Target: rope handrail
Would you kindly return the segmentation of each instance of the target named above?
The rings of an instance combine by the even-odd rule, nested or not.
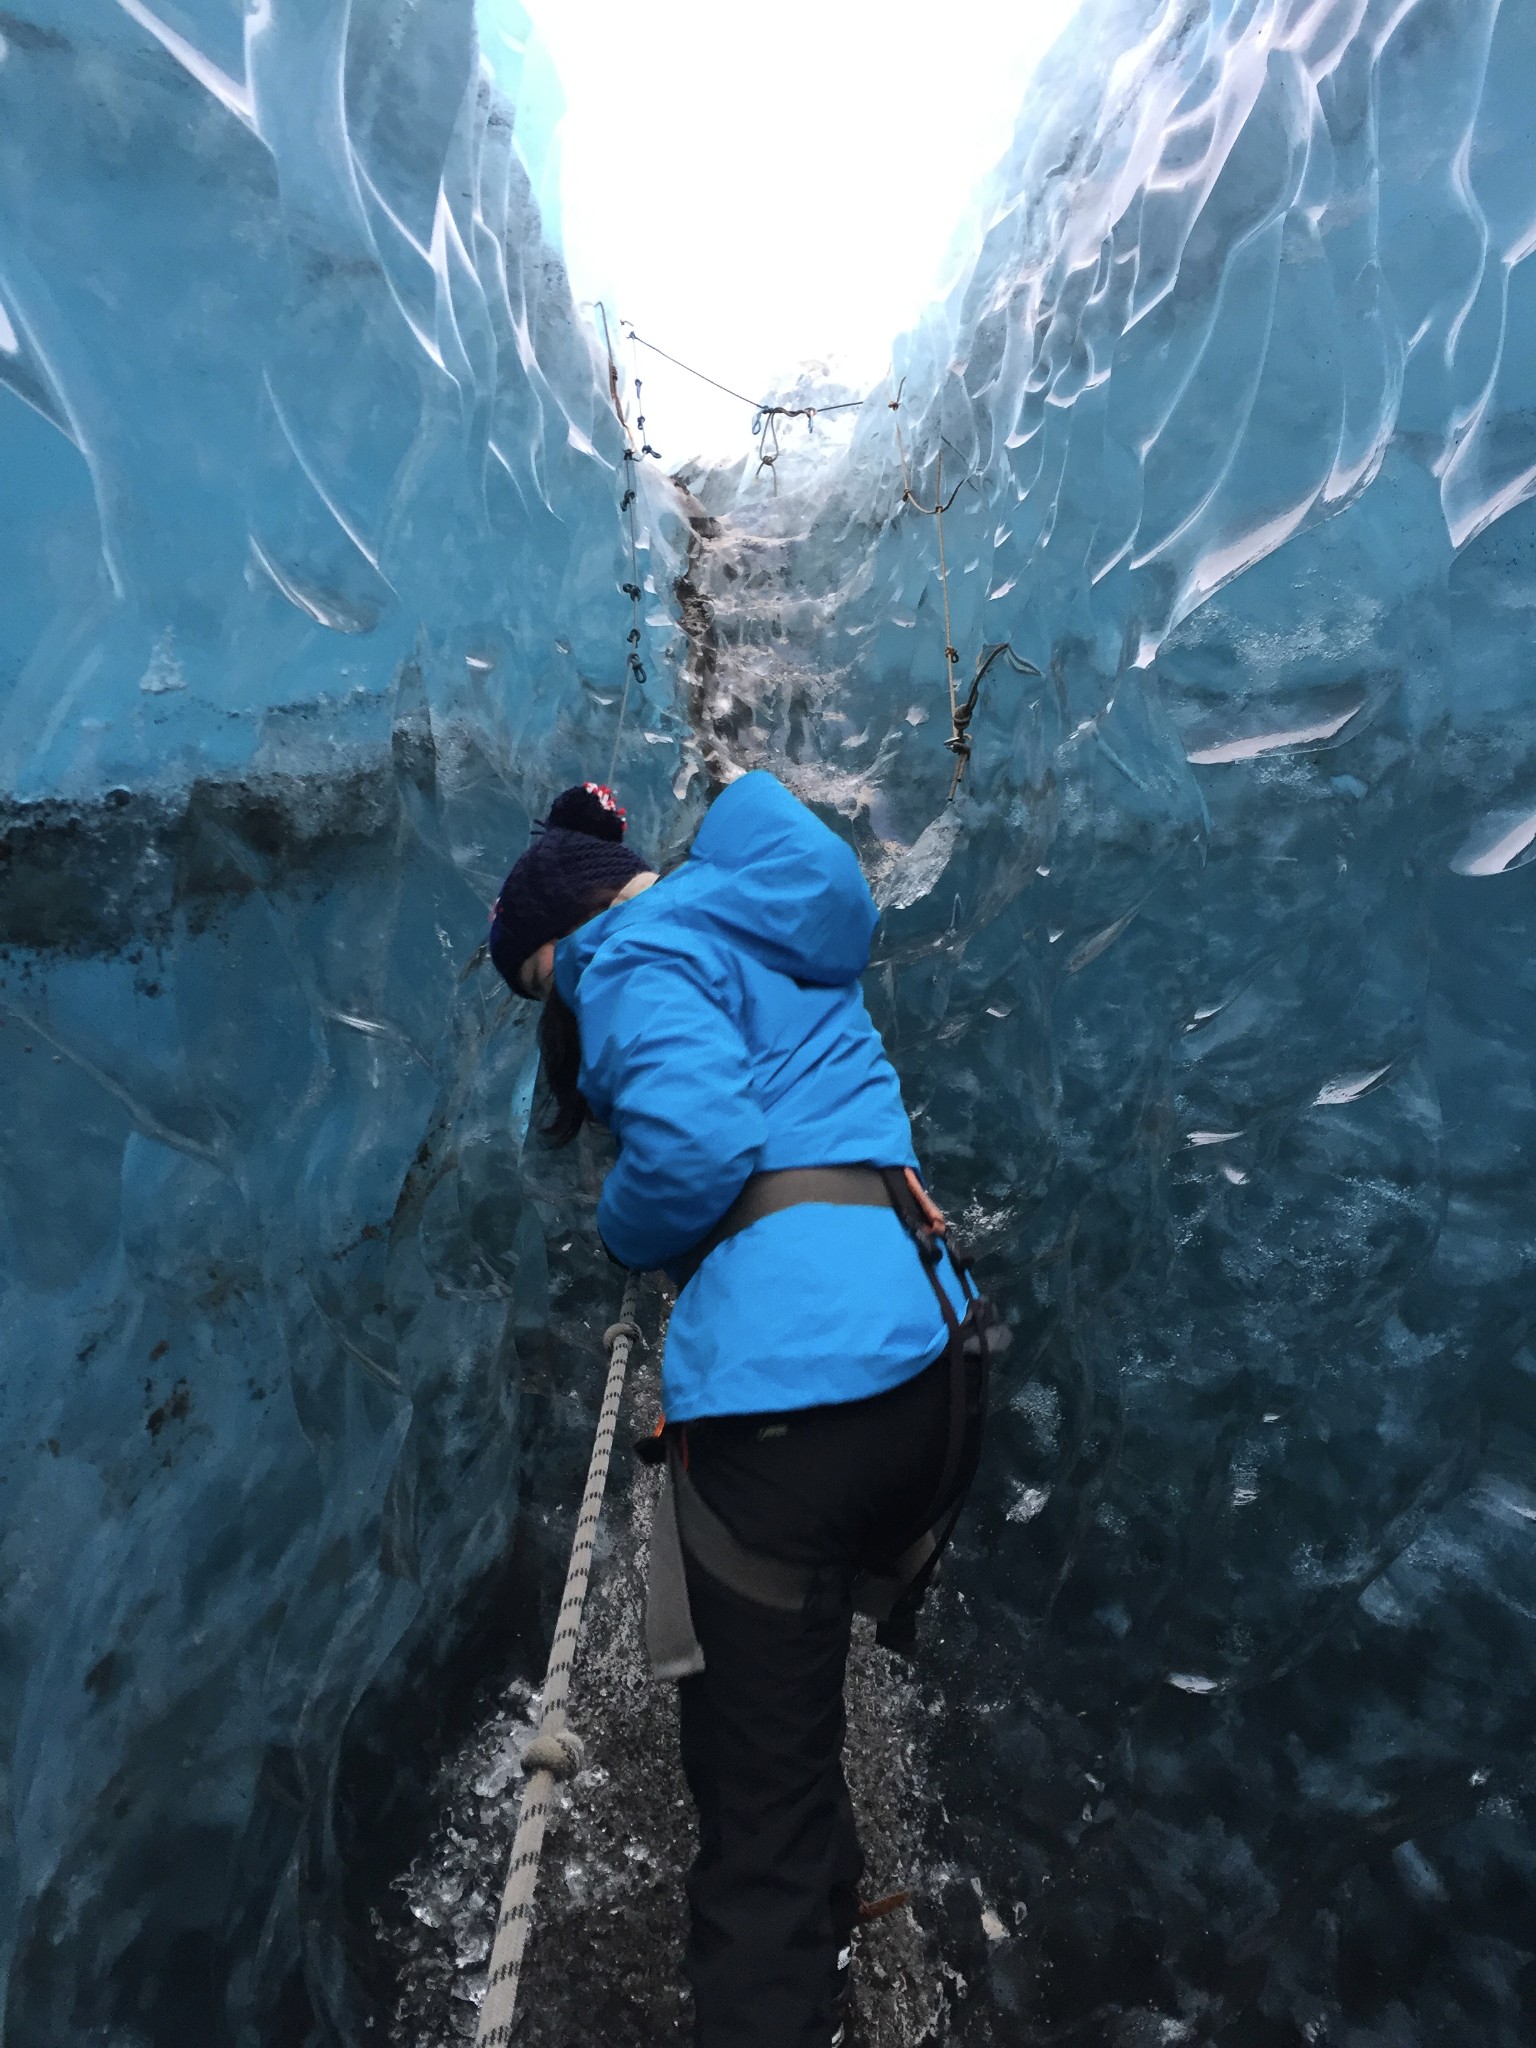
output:
[[[512,2037],[518,1991],[544,1837],[557,1783],[581,1767],[582,1740],[567,1724],[567,1703],[605,1488],[632,1346],[642,1338],[636,1319],[641,1276],[631,1274],[626,1281],[618,1319],[603,1333],[610,1364],[545,1679],[539,1730],[523,1755],[523,1768],[528,1775],[489,1961],[487,1986],[476,2035],[477,2048],[506,2048]]]

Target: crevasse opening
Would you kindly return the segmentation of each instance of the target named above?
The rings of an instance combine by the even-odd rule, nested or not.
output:
[[[984,1476],[910,1682],[868,1656],[859,1726],[870,1783],[910,1787],[884,1841],[920,1894],[878,2023],[880,2048],[919,2042],[1524,2043],[1536,2018],[1531,1781],[1533,979],[1536,195],[1536,18],[1515,0],[1088,0],[1030,83],[963,271],[867,391],[808,378],[752,394],[793,409],[864,400],[813,431],[791,419],[781,460],[629,461],[603,345],[546,233],[555,78],[527,35],[480,41],[471,4],[16,0],[0,19],[0,1230],[7,1423],[0,1474],[6,2042],[142,2047],[464,2037],[483,1965],[473,1905],[557,1594],[615,1291],[591,1228],[598,1150],[552,1160],[526,1141],[537,1066],[530,1028],[476,957],[490,897],[552,790],[610,762],[640,844],[678,851],[720,781],[770,766],[854,844],[884,912],[867,997],[902,1073],[931,1179],[964,1221],[1013,1330]],[[591,1667],[624,1826],[574,1820],[555,1884],[537,2039],[647,2040],[670,2014],[671,1958],[646,1948],[687,1847],[676,1810],[644,1796],[666,1706],[625,1691],[626,1494]],[[944,647],[979,690],[956,795]]]

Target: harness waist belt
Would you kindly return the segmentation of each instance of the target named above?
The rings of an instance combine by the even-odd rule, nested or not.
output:
[[[752,1176],[716,1228],[673,1266],[686,1285],[714,1248],[762,1218],[807,1202],[892,1208],[911,1237],[948,1329],[949,1415],[943,1464],[932,1502],[895,1557],[866,1561],[850,1586],[857,1608],[878,1620],[877,1641],[904,1654],[913,1646],[917,1610],[956,1524],[978,1462],[987,1397],[989,1352],[1001,1346],[988,1305],[976,1295],[965,1259],[950,1252],[966,1303],[960,1317],[939,1275],[945,1224],[908,1168],[859,1165],[771,1170]],[[688,1551],[703,1570],[746,1600],[779,1611],[802,1611],[819,1596],[828,1575],[748,1548],[703,1500],[687,1472],[683,1424],[652,1441],[668,1465],[668,1480],[653,1528],[647,1631],[657,1673],[680,1677],[703,1668],[691,1624],[680,1628],[675,1608],[687,1606],[683,1550]]]
[[[699,1243],[670,1263],[687,1285],[704,1261],[719,1245],[764,1218],[796,1206],[812,1204],[890,1208],[893,1200],[881,1170],[868,1164],[767,1170],[751,1176],[721,1221]]]

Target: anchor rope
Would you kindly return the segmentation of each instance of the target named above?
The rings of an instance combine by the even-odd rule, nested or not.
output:
[[[861,408],[865,401],[861,399],[818,406],[793,406],[753,399],[701,371],[638,334],[631,323],[625,321],[627,338],[727,396],[752,408],[754,416],[751,431],[756,440],[759,458],[753,481],[768,469],[776,496],[777,490],[776,464],[781,452],[778,436],[778,420],[804,418],[812,432],[816,418],[821,414]]]
[[[960,700],[956,675],[959,657],[953,633],[943,518],[967,483],[976,481],[968,470],[946,500],[943,489],[943,447],[951,444],[943,443],[935,458],[934,502],[930,505],[923,504],[914,491],[899,414],[905,383],[904,377],[888,405],[893,414],[902,479],[902,503],[935,520],[943,617],[945,660],[951,734],[944,744],[957,758],[946,803],[955,800],[974,749],[969,730],[978,704],[981,683],[995,662],[1004,655],[1015,673],[1039,676],[1039,669],[1016,654],[1008,642],[991,643],[981,648],[967,697]]]
[[[901,503],[935,521],[943,624],[945,673],[951,736],[943,743],[956,760],[945,804],[955,801],[975,749],[971,731],[983,679],[1001,657],[1016,674],[1040,677],[1039,668],[1016,654],[1008,642],[987,643],[980,649],[967,695],[961,699],[958,674],[959,653],[955,645],[944,519],[963,489],[977,480],[969,468],[946,497],[944,490],[944,448],[952,446],[943,436],[935,459],[933,503],[926,505],[916,493],[900,419],[905,377],[888,403],[893,416],[902,480]],[[625,433],[625,490],[620,503],[628,521],[631,580],[622,587],[633,605],[625,678],[608,779],[614,779],[631,682],[645,683],[645,669],[639,658],[641,588],[639,578],[634,465],[642,457],[659,455],[646,441],[641,378],[633,376],[639,439],[638,447],[622,399],[606,307],[599,303],[608,361],[610,399]],[[863,408],[863,399],[820,406],[793,406],[755,400],[638,334],[632,322],[620,320],[631,347],[644,348],[753,411],[752,431],[758,447],[757,478],[767,468],[777,495],[778,421],[803,417],[812,431],[818,414]]]
[[[539,1729],[522,1760],[528,1774],[489,1961],[489,1974],[476,2037],[477,2048],[506,2048],[512,2037],[517,1997],[543,1843],[557,1783],[581,1767],[582,1743],[567,1721],[567,1703],[609,1467],[632,1346],[642,1338],[636,1319],[641,1276],[627,1277],[618,1318],[603,1334],[609,1368],[544,1684]]]
[[[642,457],[659,455],[647,442],[641,381],[635,378],[637,442],[620,394],[618,371],[605,306],[599,304],[608,362],[610,400],[624,433],[623,469],[624,487],[619,506],[626,519],[630,575],[621,588],[631,605],[631,622],[626,638],[627,653],[619,709],[607,777],[610,786],[614,783],[632,683],[643,689],[648,676],[639,652],[642,641],[641,606],[643,595],[638,563],[637,490],[637,465]]]

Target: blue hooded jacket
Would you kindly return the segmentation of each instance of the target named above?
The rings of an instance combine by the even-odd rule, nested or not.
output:
[[[598,1205],[599,1230],[615,1257],[633,1269],[665,1266],[695,1245],[720,1221],[752,1172],[796,1166],[916,1164],[898,1081],[864,1005],[859,983],[878,916],[854,854],[770,775],[757,771],[733,783],[712,805],[685,865],[636,898],[593,919],[557,946],[554,982],[580,1022],[583,1096],[620,1145]],[[906,1229],[889,1209],[808,1203],[761,1219],[715,1249],[682,1291],[672,1314],[662,1372],[668,1419],[783,1410],[863,1398],[902,1383],[941,1353],[947,1333],[935,1294]]]

